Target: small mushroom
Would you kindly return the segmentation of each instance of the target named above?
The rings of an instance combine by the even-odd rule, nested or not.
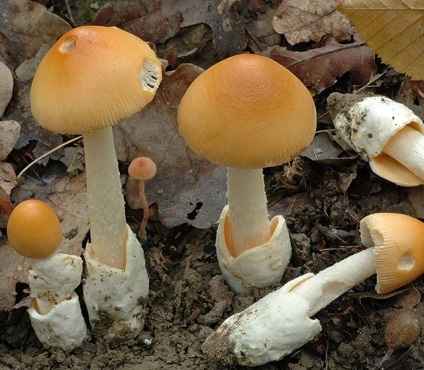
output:
[[[225,59],[202,73],[189,87],[183,97],[178,110],[178,123],[180,132],[188,145],[195,153],[217,164],[228,166],[227,193],[228,205],[224,208],[219,221],[216,243],[218,259],[222,272],[232,289],[240,293],[248,292],[251,287],[262,287],[279,282],[290,259],[291,247],[286,223],[281,215],[269,221],[262,168],[275,166],[288,162],[311,143],[316,129],[316,113],[313,100],[308,90],[293,74],[276,62],[263,56],[243,54]]]
[[[60,38],[47,53],[39,65],[32,83],[30,95],[31,110],[38,123],[49,130],[60,133],[83,135],[87,182],[87,192],[91,242],[87,246],[85,252],[87,271],[84,288],[84,295],[93,328],[99,319],[98,311],[106,312],[115,319],[99,325],[99,335],[115,335],[121,330],[130,330],[137,334],[141,331],[143,323],[142,314],[146,311],[140,304],[148,295],[148,280],[143,252],[138,241],[126,223],[124,201],[120,177],[113,139],[112,126],[138,112],[153,99],[161,79],[161,63],[147,43],[135,36],[116,27],[82,26],[69,31]]]
[[[228,364],[235,363],[246,366],[256,366],[281,359],[316,336],[322,329],[318,320],[310,318],[351,288],[377,273],[376,292],[381,293],[388,293],[412,281],[424,273],[424,256],[422,252],[424,245],[424,224],[416,219],[402,214],[378,213],[367,216],[360,221],[361,238],[364,245],[370,247],[329,267],[315,275],[310,273],[301,276],[289,282],[279,289],[261,299],[243,311],[226,319],[220,327],[207,338],[202,348],[208,358]]]
[[[383,96],[373,96],[333,93],[328,98],[329,109],[337,132],[343,140],[365,160],[369,162],[371,169],[379,176],[401,186],[416,186],[424,183],[424,125],[421,119],[408,108],[402,104]]]
[[[28,258],[33,268],[29,272],[29,283],[33,300],[32,304],[28,311],[32,325],[37,336],[42,343],[49,346],[60,347],[66,350],[71,350],[80,345],[86,336],[87,328],[82,314],[78,297],[74,291],[81,282],[82,268],[82,261],[81,257],[65,254],[54,254],[62,241],[62,235],[59,221],[53,209],[44,202],[37,200],[26,200],[15,207],[10,216],[7,226],[7,236],[12,247],[20,254]]]
[[[128,172],[131,177],[139,181],[139,195],[141,204],[143,211],[143,217],[140,226],[139,236],[146,236],[146,228],[149,217],[149,207],[146,196],[145,191],[145,182],[152,179],[156,175],[157,169],[155,164],[150,158],[146,157],[136,157],[130,164],[128,168]]]

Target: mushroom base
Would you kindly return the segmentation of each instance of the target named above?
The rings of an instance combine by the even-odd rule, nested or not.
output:
[[[44,345],[61,348],[66,351],[70,351],[81,345],[87,334],[87,328],[81,310],[79,300],[77,295],[74,291],[69,300],[65,300],[53,306],[47,314],[43,315],[37,312],[36,306],[34,304],[28,310],[32,326],[38,338]]]
[[[245,251],[236,257],[232,256],[228,248],[231,243],[230,235],[231,235],[228,215],[229,209],[228,204],[223,210],[220,217],[217,233],[216,246],[218,262],[221,270],[228,284],[234,292],[241,294],[247,294],[251,288],[255,287],[259,288],[273,285],[279,283],[285,271],[291,256],[291,245],[288,230],[284,217],[280,216],[275,216],[271,221],[270,239],[267,242]]]
[[[126,265],[124,270],[111,267],[99,262],[92,250],[91,244],[88,244],[84,255],[86,262],[86,276],[84,288],[84,297],[94,335],[105,336],[111,338],[131,333],[135,336],[140,333],[144,325],[146,310],[144,302],[148,295],[149,287],[149,281],[145,265],[144,252],[135,235],[127,224],[126,259]]]
[[[308,300],[290,291],[296,286],[314,275],[306,274],[295,279],[286,284],[281,288],[269,294],[243,311],[227,318],[219,328],[208,337],[202,347],[203,353],[212,361],[218,361],[226,365],[237,364],[247,366],[258,366],[273,361],[279,360],[315,337],[322,329],[318,320],[309,318],[310,306]]]

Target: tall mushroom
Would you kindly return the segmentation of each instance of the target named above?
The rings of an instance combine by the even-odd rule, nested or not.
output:
[[[368,248],[345,259],[329,267],[315,275],[310,273],[301,276],[289,282],[279,289],[267,295],[243,311],[232,316],[225,320],[218,329],[207,338],[203,346],[203,350],[208,358],[228,364],[238,364],[248,366],[256,366],[280,359],[314,338],[322,329],[318,320],[311,317],[345,292],[376,273],[377,277],[376,291],[380,294],[391,292],[411,282],[424,273],[424,240],[422,236],[424,232],[424,224],[415,218],[400,214],[379,213],[369,215],[361,220],[360,225],[362,243]]]
[[[152,100],[161,80],[161,65],[154,52],[144,41],[129,33],[114,27],[84,26],[75,28],[62,36],[48,52],[40,63],[32,83],[30,98],[32,113],[40,125],[54,132],[70,134],[83,134],[85,155],[91,243],[86,247],[87,275],[85,290],[85,297],[92,325],[99,319],[98,311],[105,311],[119,321],[109,320],[112,332],[120,331],[118,321],[136,332],[142,329],[142,320],[134,320],[141,315],[139,299],[148,295],[148,279],[145,267],[144,256],[136,239],[126,223],[122,190],[111,127],[140,110]],[[133,273],[141,282],[135,285]]]
[[[59,220],[51,207],[40,200],[26,200],[15,207],[10,216],[7,226],[7,236],[12,247],[21,255],[28,258],[32,268],[29,272],[29,284],[33,301],[28,311],[32,325],[37,336],[42,343],[48,346],[59,347],[65,350],[71,350],[80,345],[86,337],[87,328],[82,313],[78,297],[74,290],[80,285],[82,272],[82,259],[78,256],[55,253],[62,240],[62,235]]]
[[[316,129],[316,113],[313,99],[304,85],[289,71],[271,59],[257,55],[241,54],[221,61],[204,72],[188,88],[179,106],[178,115],[179,130],[190,148],[199,155],[215,163],[228,166],[228,204],[224,209],[220,218],[217,237],[217,252],[220,266],[230,286],[237,292],[247,292],[251,286],[261,287],[279,282],[290,259],[291,249],[286,223],[282,216],[277,216],[270,222],[268,215],[262,168],[280,165],[289,161],[310,144]]]

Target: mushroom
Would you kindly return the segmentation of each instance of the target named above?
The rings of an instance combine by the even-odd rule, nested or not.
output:
[[[401,186],[416,186],[424,183],[424,125],[421,119],[411,110],[402,104],[383,96],[369,96],[349,94],[332,93],[328,99],[329,109],[337,132],[343,140],[365,160],[369,162],[372,171],[383,178]]]
[[[60,347],[67,351],[79,347],[86,336],[87,329],[82,314],[78,297],[74,291],[81,282],[82,268],[82,261],[81,257],[65,254],[55,254],[62,240],[62,235],[59,220],[51,207],[40,200],[26,200],[15,207],[10,216],[7,226],[7,234],[9,242],[16,251],[23,256],[28,258],[32,268],[29,272],[29,284],[33,301],[28,311],[32,325],[37,336],[42,343],[49,346]]]
[[[289,161],[310,144],[316,129],[316,113],[313,100],[307,89],[293,74],[276,62],[263,56],[243,54],[225,59],[202,73],[189,87],[183,97],[178,110],[178,123],[180,132],[191,149],[214,163],[228,167],[227,190],[228,205],[224,208],[219,221],[216,244],[219,264],[228,283],[235,292],[246,293],[252,287],[262,287],[279,282],[290,259],[291,249],[287,227],[283,216],[277,216],[269,221],[262,168],[280,165]]]
[[[380,294],[388,293],[418,278],[424,271],[424,240],[422,236],[424,232],[424,224],[415,218],[401,214],[385,213],[376,213],[361,219],[360,226],[362,243],[369,248],[356,253],[316,274],[308,273],[289,282],[279,289],[269,294],[241,312],[226,319],[217,330],[208,337],[203,345],[203,350],[208,358],[228,364],[235,363],[246,366],[256,366],[281,359],[316,336],[322,329],[318,320],[310,318],[341,295],[377,272],[376,292]]]
[[[105,311],[118,321],[109,320],[111,336],[119,330],[119,323],[137,333],[141,330],[143,319],[135,320],[143,310],[139,303],[148,294],[148,282],[143,253],[137,240],[126,224],[123,194],[111,127],[140,110],[152,100],[161,80],[161,64],[148,44],[131,34],[115,27],[85,26],[76,28],[63,35],[47,53],[39,65],[32,83],[30,98],[32,113],[40,125],[56,133],[83,134],[86,168],[91,243],[86,246],[85,257],[87,265],[87,275],[84,294],[92,326],[99,320],[98,311]],[[134,279],[138,279],[140,283],[134,285]],[[110,296],[116,297],[111,301]]]
[[[143,217],[140,226],[139,236],[146,236],[146,228],[149,217],[149,207],[145,193],[145,182],[153,178],[156,174],[157,169],[155,164],[150,158],[146,157],[136,157],[130,164],[128,168],[128,172],[131,177],[139,181],[139,195],[143,212]]]

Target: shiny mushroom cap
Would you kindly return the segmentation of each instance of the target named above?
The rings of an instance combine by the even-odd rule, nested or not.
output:
[[[314,102],[307,88],[288,70],[273,60],[259,55],[243,54],[231,57],[216,64],[204,72],[189,86],[179,106],[178,115],[179,130],[190,148],[199,155],[217,164],[242,169],[250,169],[274,166],[287,162],[310,144],[314,136],[316,128],[316,112]]]
[[[375,254],[377,279],[376,289],[377,293],[382,294],[393,291],[415,280],[424,273],[424,223],[412,217],[403,214],[391,213],[375,213],[365,217],[360,221],[361,237],[362,243],[368,247],[375,247],[374,254]]]
[[[131,163],[128,168],[128,172],[131,177],[137,180],[142,181],[146,181],[152,179],[156,174],[157,169],[155,164],[150,158],[146,157],[136,157]]]
[[[12,247],[21,255],[30,258],[46,258],[53,254],[59,246],[62,240],[62,234],[59,221],[55,213],[51,207],[45,203],[39,200],[26,200],[15,207],[9,218],[7,226],[7,233],[8,239]]]
[[[40,125],[54,132],[70,134],[82,134],[113,125],[129,117],[139,111],[152,100],[161,80],[161,64],[154,52],[146,42],[131,34],[115,27],[89,26],[82,26],[67,32],[51,48],[40,63],[32,83],[30,98],[32,114]]]

